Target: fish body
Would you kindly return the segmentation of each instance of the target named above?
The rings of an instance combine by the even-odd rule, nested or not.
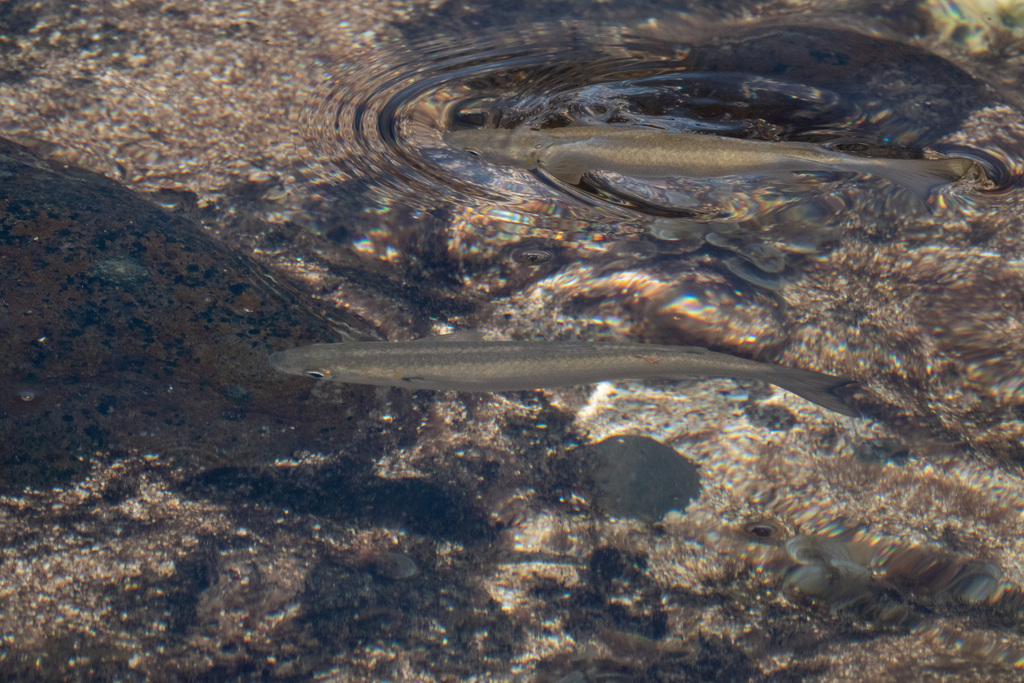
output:
[[[521,129],[482,129],[451,131],[444,138],[452,146],[476,153],[492,161],[531,169],[540,168],[566,183],[577,185],[584,173],[598,171],[612,172],[641,179],[684,177],[706,178],[751,174],[771,174],[785,172],[841,171],[879,175],[926,199],[935,188],[961,179],[975,165],[972,160],[961,158],[904,160],[855,156],[808,143],[738,139],[710,134],[672,132],[640,127],[596,126],[581,125],[543,130]]]
[[[843,378],[805,370],[754,361],[697,347],[624,343],[541,341],[464,341],[435,337],[408,342],[347,342],[299,347],[272,354],[269,362],[280,371],[340,382],[421,389],[487,392],[526,390],[630,379],[670,379],[724,377],[764,380],[822,406],[845,415],[859,415],[832,391],[852,381]]]

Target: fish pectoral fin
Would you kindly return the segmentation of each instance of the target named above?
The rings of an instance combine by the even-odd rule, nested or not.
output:
[[[409,376],[401,378],[401,386],[413,390],[428,390],[475,392],[490,392],[507,390],[497,385],[493,380],[462,378],[454,379],[450,377]]]
[[[549,171],[549,175],[564,183],[575,186],[580,184],[583,173],[560,173]]]
[[[582,177],[589,169],[583,168],[567,154],[551,154],[540,162],[540,167],[550,175],[558,180],[571,185],[577,185],[581,182]]]

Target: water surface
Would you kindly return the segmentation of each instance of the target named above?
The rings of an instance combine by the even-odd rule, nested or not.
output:
[[[529,12],[483,3],[438,3],[383,11],[375,4],[236,7],[227,2],[144,11],[112,4],[41,8],[17,2],[1,11],[0,130],[38,153],[112,176],[197,227],[132,225],[83,208],[50,213],[61,191],[21,207],[4,203],[0,249],[39,286],[3,283],[0,331],[9,330],[3,417],[18,455],[3,461],[0,669],[13,679],[145,679],[148,671],[182,679],[463,680],[764,680],[1015,679],[1024,654],[1020,631],[1024,432],[1022,408],[1022,116],[1019,14],[1000,3],[922,3],[885,14],[856,5],[724,7],[553,3]],[[634,383],[491,395],[361,389],[281,376],[280,407],[264,354],[287,345],[350,338],[394,340],[468,329],[495,339],[586,339],[688,344],[855,378],[861,420],[837,416],[764,384],[728,380]],[[444,132],[469,128],[554,128],[583,123],[820,144],[852,154],[897,159],[960,155],[977,161],[979,171],[923,200],[878,176],[837,172],[646,180],[595,172],[572,186],[541,171],[491,163],[445,145]],[[11,157],[77,189],[99,181],[12,153]],[[335,316],[304,309],[316,299]]]

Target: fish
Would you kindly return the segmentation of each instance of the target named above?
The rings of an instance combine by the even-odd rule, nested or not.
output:
[[[737,175],[832,171],[877,175],[897,184],[925,201],[936,188],[962,179],[976,165],[973,160],[960,157],[936,159],[895,159],[858,156],[803,142],[740,139],[711,134],[675,132],[636,126],[571,125],[566,127],[537,130],[527,128],[505,129],[473,129],[449,131],[442,136],[449,146],[481,156],[490,161],[532,170],[541,169],[562,182],[577,186],[585,173],[599,171],[611,172],[639,179],[657,179],[683,177],[702,179]]]
[[[763,380],[835,412],[854,417],[861,415],[834,391],[855,382],[847,378],[752,360],[699,347],[632,343],[569,341],[485,341],[457,335],[444,335],[404,342],[346,342],[305,345],[270,354],[269,364],[281,372],[329,381],[405,388],[412,390],[450,390],[468,392],[496,392],[530,390],[621,380],[707,378],[720,377]]]

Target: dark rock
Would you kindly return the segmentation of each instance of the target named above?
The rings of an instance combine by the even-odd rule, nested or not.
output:
[[[749,405],[744,412],[753,423],[773,431],[786,431],[792,428],[797,422],[796,417],[788,409],[783,406],[759,402]]]
[[[285,456],[300,448],[322,449],[359,440],[358,416],[367,414],[373,394],[359,387],[340,388],[331,402],[311,397],[312,382],[276,373],[266,362],[271,351],[311,342],[338,341],[357,324],[337,313],[309,309],[308,298],[267,274],[260,265],[234,254],[184,217],[171,215],[103,176],[39,160],[21,146],[0,140],[0,315],[0,471],[0,490],[54,486],[83,474],[95,450],[120,448],[183,456],[182,462],[257,463]],[[346,418],[346,406],[360,407]]]
[[[671,448],[649,437],[627,435],[611,437],[587,447],[587,456],[594,459],[595,502],[602,511],[610,515],[658,520],[671,509],[684,511],[689,502],[700,495],[699,473],[691,462]]]

